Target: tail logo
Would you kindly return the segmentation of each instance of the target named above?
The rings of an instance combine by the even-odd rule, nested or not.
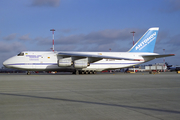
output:
[[[149,28],[148,30],[136,43],[129,51],[130,52],[146,52],[153,53],[155,45],[158,32],[159,28],[157,27],[152,27],[154,28]]]
[[[156,32],[153,33],[153,34],[140,43],[136,46],[136,50],[140,50],[143,49],[143,48],[154,40],[156,39]]]

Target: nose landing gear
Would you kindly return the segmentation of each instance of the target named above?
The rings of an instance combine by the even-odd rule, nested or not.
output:
[[[29,71],[27,71],[27,75],[31,75],[31,72]]]

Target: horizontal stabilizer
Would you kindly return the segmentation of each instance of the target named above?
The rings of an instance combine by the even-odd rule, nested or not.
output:
[[[143,58],[160,58],[164,57],[175,56],[175,54],[163,54],[161,55],[142,55]]]

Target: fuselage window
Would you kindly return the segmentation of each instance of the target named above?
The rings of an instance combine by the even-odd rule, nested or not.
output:
[[[24,53],[20,53],[16,56],[24,56]]]

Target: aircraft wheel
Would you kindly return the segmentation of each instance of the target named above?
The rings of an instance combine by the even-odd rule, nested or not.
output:
[[[79,70],[76,70],[76,75],[79,75]]]

